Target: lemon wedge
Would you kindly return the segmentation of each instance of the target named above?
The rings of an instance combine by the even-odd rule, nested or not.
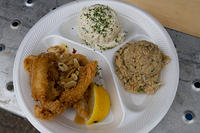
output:
[[[91,87],[90,95],[89,100],[89,118],[86,123],[87,125],[91,125],[92,124],[97,123],[105,119],[108,114],[110,110],[110,99],[108,94],[106,90],[101,86],[97,86],[96,84],[92,84]]]

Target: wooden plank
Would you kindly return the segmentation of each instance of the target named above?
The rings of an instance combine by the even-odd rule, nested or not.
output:
[[[200,0],[122,0],[124,1],[135,5],[143,9],[151,14],[160,21],[160,23],[169,28],[170,28],[189,34],[200,37]]]

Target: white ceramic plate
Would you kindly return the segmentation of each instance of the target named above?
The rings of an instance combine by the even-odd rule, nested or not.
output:
[[[53,133],[57,132],[61,133],[72,132],[70,133],[81,132],[113,132],[117,133],[148,132],[160,122],[169,109],[175,96],[177,88],[179,76],[179,67],[177,55],[172,41],[168,34],[160,23],[154,19],[151,15],[136,7],[131,5],[116,1],[100,1],[91,1],[73,2],[63,6],[49,13],[33,26],[22,42],[17,53],[15,60],[13,73],[14,73],[13,79],[18,102],[25,115],[28,119],[39,131],[47,133]],[[71,49],[74,48],[80,53],[86,55],[89,59],[98,60],[99,64],[102,69],[101,73],[103,77],[104,86],[107,90],[111,99],[111,110],[108,117],[103,122],[87,127],[83,125],[78,125],[73,122],[74,111],[70,110],[65,111],[63,114],[51,121],[42,121],[34,117],[34,108],[35,103],[32,98],[29,84],[30,80],[27,72],[25,71],[23,61],[29,54],[38,54],[50,46],[56,45],[61,43],[66,42]],[[153,95],[138,95],[129,93],[125,90],[115,74],[114,67],[112,61],[114,52],[120,48],[124,43],[115,48],[104,52],[96,51],[83,45],[77,34],[77,19],[82,8],[92,5],[97,3],[107,5],[114,9],[117,13],[119,17],[123,27],[127,33],[126,40],[125,42],[142,40],[143,39],[156,43],[163,52],[171,58],[171,62],[162,70],[161,79],[165,84]]]

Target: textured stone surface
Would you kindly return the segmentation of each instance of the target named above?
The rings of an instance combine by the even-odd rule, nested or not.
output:
[[[199,38],[169,29],[167,30],[173,40],[178,52],[180,67],[180,77],[178,89],[175,99],[168,113],[163,119],[151,132],[152,133],[200,133],[200,105],[199,101],[200,97],[200,91],[195,91],[192,87],[193,81],[200,79],[200,38]],[[6,63],[0,63],[0,107],[5,108],[20,115],[24,115],[21,114],[15,98],[11,99],[9,97],[15,97],[13,91],[7,91],[6,87],[6,83],[12,80],[12,71],[14,59],[17,49],[19,46],[21,41],[30,28],[43,16],[54,8],[73,0],[49,0],[47,3],[47,0],[33,0],[33,6],[27,7],[24,2],[24,0],[0,0],[0,43],[5,44],[6,48],[4,52],[0,54],[0,62],[6,60]],[[10,113],[4,110],[0,109],[0,133],[32,133],[39,132],[25,119]],[[189,124],[183,120],[183,115],[186,110],[194,111],[193,112],[195,115],[193,122]],[[14,30],[10,27],[10,25],[14,19],[19,19],[21,22],[18,29]]]
[[[2,109],[0,109],[0,133],[38,133],[40,132],[36,130],[26,119],[15,115]]]

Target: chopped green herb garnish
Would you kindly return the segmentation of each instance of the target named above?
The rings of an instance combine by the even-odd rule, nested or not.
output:
[[[155,68],[154,68],[150,71],[153,72],[155,71]]]
[[[86,16],[87,20],[89,18],[90,14],[87,13],[83,15]]]
[[[105,33],[106,32],[109,30],[108,28],[111,22],[112,15],[110,14],[107,16],[108,13],[111,13],[110,9],[107,5],[106,7],[100,6],[101,7],[96,7],[88,10],[88,12],[83,14],[85,17],[86,15],[86,18],[91,20],[96,23],[95,24],[90,26],[93,28],[93,31],[103,35],[104,38],[106,36]],[[113,30],[112,28],[111,31]]]
[[[98,86],[102,86],[104,85],[100,84],[94,83]]]
[[[100,68],[98,64],[97,66],[97,70],[102,70],[101,66]]]
[[[140,88],[136,91],[139,92],[143,92],[145,91],[141,88]]]
[[[89,45],[89,44],[86,40],[82,40],[85,42],[85,45]]]
[[[96,76],[100,74],[100,70],[103,68],[99,67],[99,65],[98,64],[96,68],[97,70],[97,71],[95,75]]]
[[[158,81],[154,81],[155,85],[156,84],[160,83]]]
[[[96,76],[98,76],[100,74],[98,70],[95,75]]]
[[[107,34],[105,33],[103,33],[103,37],[105,38]]]
[[[84,27],[82,27],[83,30],[87,33],[88,33],[88,30]]]

